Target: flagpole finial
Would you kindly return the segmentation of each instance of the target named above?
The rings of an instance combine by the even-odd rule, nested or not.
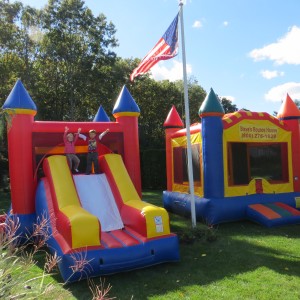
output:
[[[180,0],[179,2],[179,6],[183,6],[184,2],[183,4],[183,0]]]

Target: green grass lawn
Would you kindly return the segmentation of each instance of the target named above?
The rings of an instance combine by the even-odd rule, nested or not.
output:
[[[180,242],[180,262],[162,264],[152,267],[104,277],[106,285],[112,285],[109,296],[118,299],[236,299],[300,299],[300,241],[299,237],[300,225],[292,225],[269,229],[247,221],[223,224],[213,229],[209,229],[201,223],[197,223],[197,230],[191,231],[191,221],[182,217],[170,214],[172,232],[179,232]],[[87,280],[63,286],[56,283],[57,293],[67,292],[62,298],[56,297],[56,299],[93,299]],[[161,198],[162,192],[145,192],[142,200],[161,206]],[[35,267],[35,275],[42,272],[42,258],[38,258],[40,262]],[[0,193],[0,210],[3,203],[8,203],[3,200],[4,195]],[[60,277],[57,275],[52,278],[54,282],[60,282]],[[100,278],[94,278],[95,285],[100,283]],[[198,237],[193,240],[194,236]]]

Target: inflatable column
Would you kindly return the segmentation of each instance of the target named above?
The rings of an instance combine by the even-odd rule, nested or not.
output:
[[[224,177],[223,154],[223,130],[222,117],[224,114],[224,110],[218,98],[212,88],[199,109],[199,115],[202,120],[202,144],[203,166],[203,170],[204,198],[224,198]]]
[[[37,110],[36,106],[20,80],[18,80],[5,102],[2,108],[8,111],[12,117],[12,121],[11,125],[8,129],[8,146],[9,170],[11,191],[12,213],[13,215],[17,215],[22,226],[29,222],[31,224],[35,217],[34,187],[35,189],[32,151],[32,127]]]
[[[283,103],[277,115],[277,118],[287,124],[290,129],[291,127],[292,139],[292,154],[293,176],[293,183],[295,192],[300,192],[300,132],[299,128],[300,124],[300,112],[298,108],[288,94],[287,95],[286,99]]]
[[[167,183],[167,190],[172,192],[173,175],[172,158],[173,154],[172,149],[172,144],[171,137],[174,132],[178,131],[179,128],[183,128],[183,123],[174,105],[173,105],[163,125],[165,129],[166,151],[166,161]]]
[[[124,85],[119,95],[115,105],[113,109],[113,115],[116,119],[116,122],[120,124],[123,129],[124,151],[124,162],[130,177],[139,195],[141,196],[141,183],[140,160],[139,146],[138,123],[138,118],[140,114],[140,110],[134,99],[132,97],[125,85]]]

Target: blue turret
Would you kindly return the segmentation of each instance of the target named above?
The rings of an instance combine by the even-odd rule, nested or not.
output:
[[[199,115],[202,120],[202,143],[203,165],[204,198],[224,198],[224,175],[223,152],[223,129],[222,118],[225,113],[223,108],[218,98],[212,88],[199,109]]]
[[[31,113],[35,115],[37,110],[37,108],[35,104],[31,98],[29,94],[23,85],[20,79],[19,79],[14,86],[2,107],[3,109],[26,110],[30,111]]]
[[[108,116],[102,106],[101,104],[93,120],[95,122],[110,122],[110,120]]]
[[[122,115],[129,116],[139,116],[140,112],[140,110],[138,106],[133,98],[125,85],[124,85],[121,91],[113,109],[113,113],[114,117]]]

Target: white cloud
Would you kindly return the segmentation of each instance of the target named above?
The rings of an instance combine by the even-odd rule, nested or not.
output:
[[[229,24],[229,22],[228,21],[224,21],[223,24],[223,26],[227,27]]]
[[[259,49],[255,49],[250,52],[249,56],[255,60],[253,61],[258,61],[268,59],[274,62],[279,65],[286,64],[291,64],[296,65],[300,64],[300,42],[299,44],[300,36],[300,28],[296,26],[293,26],[286,35],[281,38],[276,42],[263,47]]]
[[[260,73],[262,76],[263,77],[267,79],[270,79],[275,78],[280,76],[284,76],[284,72],[282,70],[281,72],[279,71],[273,70],[275,71],[266,70],[262,70]]]
[[[192,27],[195,28],[201,28],[203,26],[201,22],[202,21],[196,20],[193,25]]]
[[[287,82],[287,83],[280,85],[274,87],[269,90],[267,94],[265,94],[265,98],[267,101],[276,102],[280,102],[285,99],[288,93],[293,100],[300,99],[300,82]]]
[[[166,62],[162,61],[155,65],[151,70],[151,77],[155,80],[163,80],[168,79],[166,80],[174,81],[183,79],[183,68],[182,63],[177,60],[172,60],[172,63],[170,67],[166,67]],[[190,64],[187,64],[186,67],[187,71],[187,75],[191,74],[192,72],[192,68]]]

